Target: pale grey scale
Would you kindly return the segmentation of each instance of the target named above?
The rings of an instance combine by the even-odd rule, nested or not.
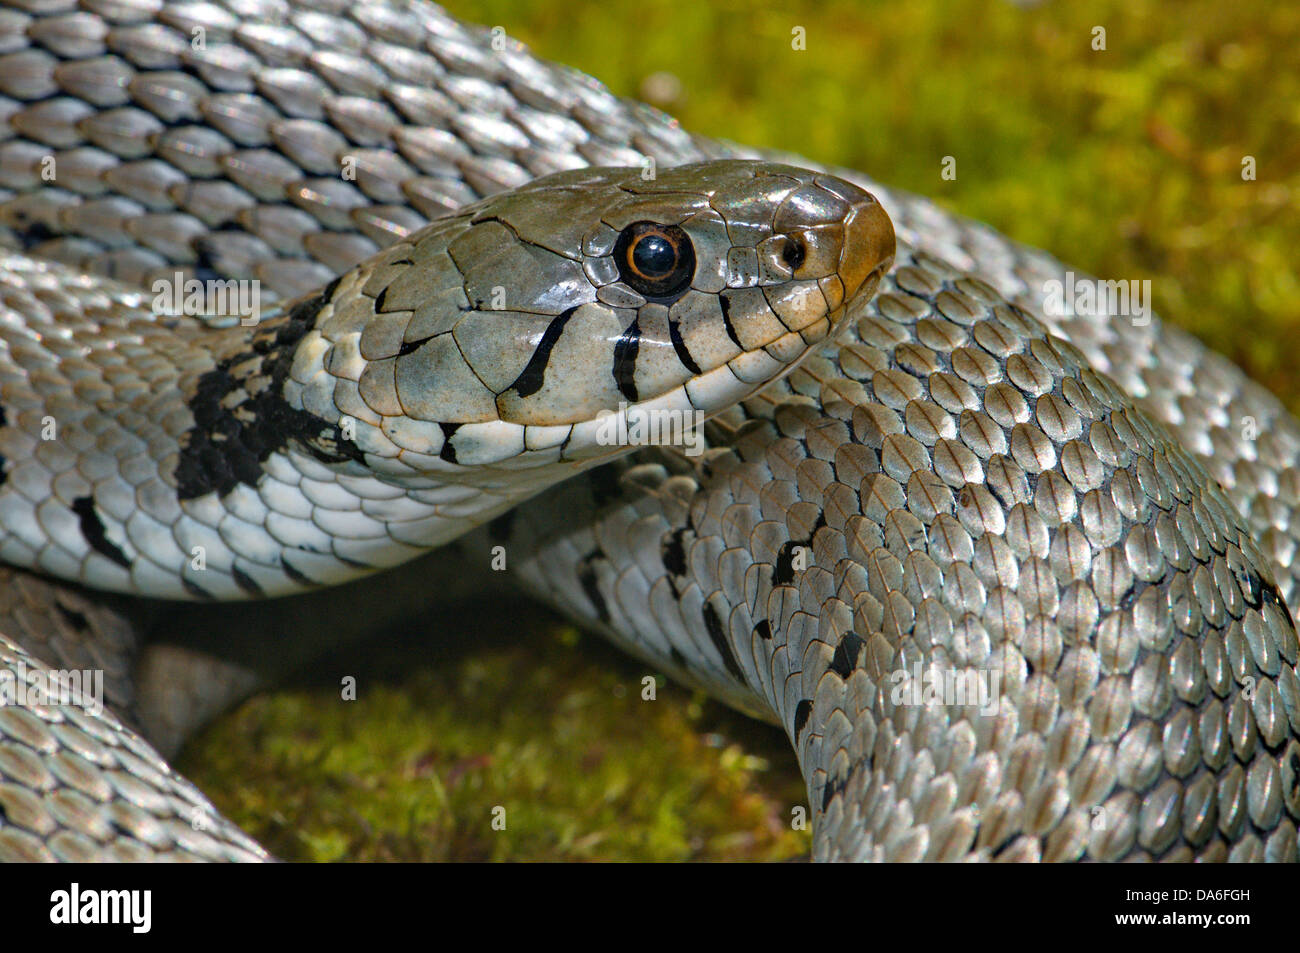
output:
[[[159,158],[172,164],[188,176],[196,178],[210,178],[219,174],[223,163],[235,150],[234,144],[218,131],[196,126],[185,126],[160,132],[155,138],[154,151]]]
[[[328,272],[336,274],[346,270],[351,263],[374,256],[381,249],[377,243],[364,235],[330,231],[312,231],[303,237],[302,245]]]
[[[368,205],[363,193],[352,183],[335,178],[322,178],[318,177],[295,182],[287,190],[288,200],[315,216],[327,229],[344,230],[351,228],[351,215],[353,210]]]
[[[311,233],[321,231],[321,225],[310,213],[298,208],[281,205],[251,205],[236,215],[239,225],[274,248],[302,249],[304,238]]]
[[[298,106],[298,112],[309,113],[315,113],[319,116],[324,116],[324,113],[320,112],[320,107],[315,107],[315,108],[299,103]],[[306,82],[311,81],[312,78],[305,74],[296,74],[293,81],[299,81]],[[471,170],[471,177],[481,183],[485,180],[476,173]],[[497,176],[498,181],[493,182],[494,187],[498,187],[504,183],[499,179],[503,177]],[[325,99],[325,95],[323,91],[322,93],[318,98],[323,104]],[[472,122],[476,121],[473,117],[469,117],[464,121]],[[498,69],[497,76],[498,79],[503,78]],[[284,70],[279,70],[278,74],[285,74]],[[264,92],[268,91],[270,87],[264,88]],[[582,161],[576,157],[574,161]],[[294,291],[299,291],[298,287],[295,287]],[[281,101],[282,107],[286,104]],[[290,110],[290,114],[295,111]],[[451,170],[456,174],[461,174]],[[277,196],[277,198],[282,198],[282,196]]]
[[[265,861],[268,856],[258,845],[225,819],[197,789],[174,773],[145,741],[107,709],[100,711],[40,704],[21,707],[12,704],[0,708],[0,804],[7,822],[0,829],[0,861],[75,861],[183,859],[217,861]],[[43,683],[44,665],[5,636],[0,636],[0,658],[6,671],[25,677],[31,691]],[[10,621],[7,631],[29,634],[27,626]],[[105,664],[102,655],[92,661]]]

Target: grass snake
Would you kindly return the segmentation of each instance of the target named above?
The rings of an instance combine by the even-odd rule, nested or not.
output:
[[[137,645],[135,605],[91,590],[204,600],[280,595],[405,563],[388,574],[432,603],[466,581],[464,564],[412,557],[457,535],[460,559],[486,567],[500,546],[510,555],[507,580],[681,680],[786,729],[807,781],[816,860],[1297,860],[1300,758],[1293,521],[1300,429],[1275,399],[1192,338],[1152,318],[1046,308],[1042,290],[1066,269],[1047,256],[854,172],[693,136],[658,111],[616,98],[591,78],[540,61],[498,31],[462,25],[429,3],[106,0],[0,3],[0,432],[0,558],[13,565],[0,589],[0,660],[17,678],[39,682],[42,667],[103,670],[108,711],[39,704],[0,706],[0,856],[17,859],[265,857],[157,754],[253,684],[241,666]],[[597,434],[599,412],[641,407],[709,415],[703,454],[652,446],[619,457]],[[257,322],[168,313],[144,290],[181,279],[253,279],[267,306]],[[318,616],[346,629],[381,617],[337,597]]]

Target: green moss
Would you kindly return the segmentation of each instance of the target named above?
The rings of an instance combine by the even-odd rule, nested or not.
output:
[[[618,858],[661,860],[797,857],[808,852],[808,833],[791,830],[791,808],[802,802],[803,786],[796,773],[769,769],[790,759],[784,737],[656,680],[653,700],[645,700],[647,671],[595,640],[558,624],[532,625],[521,640],[504,619],[495,621],[495,633],[457,651],[418,649],[416,637],[393,642],[358,669],[324,664],[320,671],[356,671],[356,701],[344,701],[339,685],[309,684],[253,700],[208,732],[188,752],[181,766],[231,816],[282,858],[306,860],[537,860]],[[492,825],[497,815],[504,817],[504,831]]]
[[[686,94],[665,106],[693,130],[862,169],[882,180],[926,195],[1104,278],[1151,278],[1157,308],[1166,319],[1190,329],[1300,409],[1300,387],[1287,348],[1300,321],[1295,249],[1300,245],[1300,78],[1293,66],[1300,39],[1300,7],[1264,2],[1106,0],[1083,9],[1061,2],[1026,10],[1001,0],[864,4],[857,1],[613,0],[579,6],[467,0],[453,7],[466,20],[501,25],[540,53],[597,75],[622,95],[636,95],[648,75],[665,70],[679,78]],[[667,685],[654,703],[639,698],[642,669],[597,641],[552,622],[538,621],[524,634],[435,659],[417,648],[361,680],[358,702],[341,703],[336,687],[305,687],[252,701],[191,747],[182,765],[221,806],[283,857],[309,859],[592,859],[777,858],[806,852],[807,834],[790,830],[790,812],[804,794],[783,736]],[[791,50],[791,30],[805,27],[807,51]],[[491,809],[506,808],[506,831],[491,830]],[[939,176],[944,156],[957,160],[956,181]],[[1241,179],[1245,156],[1256,159],[1257,180]],[[1106,28],[1106,51],[1090,49],[1097,26]]]

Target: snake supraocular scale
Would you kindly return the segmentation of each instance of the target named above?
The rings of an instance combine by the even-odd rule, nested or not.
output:
[[[709,194],[713,175],[755,177],[752,165],[667,167],[755,152],[688,136],[666,118],[418,2],[174,4],[137,0],[11,3],[0,9],[1,194],[6,256],[0,556],[69,578],[120,590],[239,598],[349,577],[446,538],[559,480],[551,467],[509,466],[532,451],[590,464],[599,445],[573,437],[597,410],[676,390],[715,412],[822,342],[856,282],[863,308],[789,376],[720,414],[701,458],[647,450],[545,491],[469,537],[470,547],[508,546],[514,577],[532,592],[682,678],[786,727],[808,780],[819,859],[1296,859],[1300,798],[1300,688],[1293,620],[1300,429],[1272,398],[1179,331],[1105,314],[1044,315],[1040,292],[1062,266],[925,202],[836,170],[876,194],[898,230],[898,265],[864,304],[894,246],[887,222],[864,193],[813,172],[762,167],[790,186],[756,198],[767,217],[733,219]],[[81,711],[0,709],[0,849],[19,856],[89,856],[101,851],[255,852],[219,819],[185,825],[202,798],[128,746],[132,735]],[[251,278],[293,302],[250,329],[200,329],[149,315],[147,298],[79,273],[107,274],[144,288],[182,268],[187,276]],[[48,657],[104,650],[129,698],[121,655],[51,633],[96,611],[83,596],[22,576],[10,587],[27,601],[5,618]],[[608,193],[628,214],[604,225],[526,185],[540,175],[590,165],[634,168],[551,180]],[[681,236],[665,227],[713,229],[693,238],[696,305],[666,304]],[[952,685],[955,674],[995,686],[993,702],[908,691],[909,677]],[[760,351],[768,357],[715,394],[690,390],[710,370]],[[332,537],[295,502],[326,513],[350,491]],[[482,320],[471,336],[444,325],[450,303]],[[120,395],[140,403],[112,428],[97,422]],[[459,276],[446,286],[415,277],[427,258]],[[104,461],[130,458],[129,495]],[[494,205],[456,211],[490,193],[518,188]],[[40,440],[46,416],[61,424],[58,440]],[[207,569],[190,569],[194,545],[204,546]],[[297,499],[270,483],[311,484]],[[1243,439],[1241,418],[1257,421],[1259,439]]]

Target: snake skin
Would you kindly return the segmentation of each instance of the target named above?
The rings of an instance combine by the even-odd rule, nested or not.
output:
[[[1300,798],[1300,687],[1291,605],[1297,593],[1300,427],[1276,400],[1190,337],[1163,324],[1106,314],[1046,315],[1043,290],[1065,267],[984,228],[852,172],[835,171],[876,194],[897,228],[898,264],[857,324],[781,383],[714,423],[711,450],[696,461],[649,450],[546,492],[474,536],[472,545],[507,545],[518,583],[640,655],[787,730],[808,782],[817,859],[1296,860]],[[0,215],[10,247],[139,284],[181,265],[200,275],[252,276],[286,297],[304,293],[446,211],[557,169],[591,165],[671,165],[752,151],[691,136],[656,111],[616,99],[591,79],[539,62],[506,38],[460,24],[426,3],[162,3],[144,0],[26,4],[10,1],[0,15],[0,108],[8,122],[0,152]],[[997,711],[891,696],[899,672],[997,674]],[[41,158],[54,153],[61,172],[56,184],[40,179]],[[341,154],[357,158],[355,181],[338,177]],[[22,738],[9,731],[0,748],[21,751]],[[207,36],[203,51],[189,45],[195,26]]]
[[[217,812],[208,800],[191,784],[175,773],[144,740],[107,710],[97,711],[73,705],[9,705],[0,708],[0,858],[9,861],[140,861],[161,860],[255,861],[268,859],[265,851]],[[0,666],[36,681],[45,667],[7,637],[0,634]]]

